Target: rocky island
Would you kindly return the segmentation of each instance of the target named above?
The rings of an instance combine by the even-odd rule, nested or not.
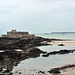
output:
[[[51,39],[46,38],[38,37],[34,35],[31,35],[27,32],[18,32],[15,30],[10,31],[12,32],[7,32],[7,35],[2,35],[2,37],[0,37],[0,66],[1,70],[0,73],[3,74],[1,73],[5,74],[4,73],[6,74],[7,72],[11,72],[13,67],[13,65],[17,65],[19,62],[19,61],[29,58],[34,58],[40,56],[41,53],[45,54],[46,52],[39,50],[41,49],[36,48],[36,46],[50,45],[47,43],[52,41],[51,40]],[[10,75],[10,73],[7,74]],[[7,70],[2,70],[5,69]]]

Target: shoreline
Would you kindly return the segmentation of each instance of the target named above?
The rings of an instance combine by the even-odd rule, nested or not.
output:
[[[2,46],[0,48],[1,48],[0,51],[3,47],[4,51],[5,49],[8,50],[9,48],[9,51],[0,52],[0,53],[4,53],[4,57],[5,55],[4,60],[4,62],[6,58],[7,60],[10,59],[10,61],[13,60],[8,57],[10,57],[9,53],[13,54],[13,57],[11,54],[11,57],[15,58],[14,55],[15,54],[16,55],[16,59],[15,60],[18,60],[20,59],[21,62],[23,57],[23,59],[32,58],[39,57],[41,53],[47,53],[43,51],[38,49],[39,48],[33,49],[31,48],[38,46],[42,46],[51,45],[52,43],[52,46],[58,46],[59,44],[63,44],[65,46],[75,47],[75,41],[71,40],[56,39],[46,39],[39,37],[40,38],[32,39],[21,39],[23,40],[19,39],[21,40],[17,39],[12,39],[8,38],[10,39],[6,38],[7,39],[2,38],[1,40],[2,44],[1,42]],[[64,70],[68,69],[68,70],[73,67],[75,72],[75,65],[70,66],[68,65],[66,69],[65,67],[67,66],[59,67],[61,68],[65,68],[60,70],[61,72],[62,74],[63,72],[63,75],[67,75],[65,74],[64,74]],[[38,71],[40,72],[36,75],[47,75],[47,74],[41,71]],[[18,50],[16,51],[13,50],[16,49],[22,49],[20,50],[19,51],[19,53]],[[16,61],[16,62],[15,66],[16,65],[20,62]],[[2,43],[4,42],[4,39],[6,43]],[[12,63],[14,64],[14,61],[11,62]],[[3,58],[2,56],[1,60]],[[66,74],[67,71],[65,71]],[[48,74],[51,75],[53,74]],[[56,53],[58,53],[57,51]],[[49,54],[51,54],[50,52]],[[9,55],[6,55],[7,54]],[[18,57],[17,55],[18,54]]]
[[[58,46],[59,44],[63,44],[65,46],[70,46],[75,47],[75,40],[65,40],[61,41],[53,41],[48,43],[53,45],[51,46]]]
[[[58,70],[62,73],[58,74],[55,74],[56,75],[75,75],[75,64],[70,64],[66,65],[64,67],[64,65],[60,67],[53,68],[53,69],[57,69]],[[63,44],[64,46],[75,47],[75,40],[65,40],[61,41],[53,41],[48,44],[52,44],[52,46],[58,46],[59,44]],[[51,74],[51,75],[55,75],[53,74]]]
[[[45,71],[41,70],[37,71],[33,70],[35,71],[31,71],[24,69],[20,69],[15,71],[18,73],[20,73],[25,74],[26,72],[27,75],[31,74],[32,75],[75,75],[75,64],[70,64],[68,65],[63,66],[55,68],[54,68],[49,71]],[[22,70],[22,71],[21,72],[21,70]],[[51,71],[51,72],[50,73],[50,71]],[[23,72],[24,73],[22,73],[22,72]]]
[[[64,67],[64,65],[60,67],[54,68],[55,69],[61,70],[59,71],[62,73],[58,74],[55,75],[75,75],[75,64],[68,64],[70,65],[65,65]],[[51,46],[58,46],[59,44],[63,44],[64,46],[75,47],[75,40],[65,40],[61,41],[53,41],[49,43],[53,45]],[[53,75],[52,73],[51,75]]]
[[[60,74],[57,74],[57,75],[75,75],[75,64],[69,64],[61,67],[53,68],[54,70],[60,71]],[[54,73],[52,74],[53,75]],[[56,73],[55,73],[56,74]]]

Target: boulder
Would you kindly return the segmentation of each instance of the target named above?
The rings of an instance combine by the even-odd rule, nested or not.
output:
[[[64,44],[60,44],[57,46],[66,46]]]

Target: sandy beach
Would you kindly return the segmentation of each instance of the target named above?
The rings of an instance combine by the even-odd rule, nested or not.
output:
[[[48,44],[52,44],[52,46],[59,46],[57,45],[62,44],[66,46],[74,46],[75,48],[75,41],[74,41],[68,40],[70,41],[53,41]]]
[[[75,67],[70,67],[72,68],[63,69],[65,70],[60,70],[61,72],[61,74],[36,74],[39,75],[75,75]]]
[[[58,46],[59,44],[63,44],[63,45],[71,47],[69,46],[74,47],[75,47],[75,41],[70,40],[68,41],[53,41],[49,44],[52,44],[52,46]],[[61,71],[61,74],[53,74],[54,75],[75,75],[75,67],[69,67],[71,68],[67,68],[59,71]],[[51,75],[52,75],[52,74],[51,74]]]
[[[75,67],[68,67],[70,68],[61,69],[60,72],[62,73],[58,74],[51,74],[47,73],[49,74],[43,73],[45,74],[41,73],[34,73],[36,74],[32,73],[35,75],[75,75]],[[75,47],[75,41],[69,40],[70,41],[65,40],[67,41],[53,41],[48,43],[53,45],[51,46],[58,46],[59,44],[63,44],[65,46],[73,47],[71,46]],[[55,68],[57,68],[56,66]],[[64,66],[64,65],[63,64],[63,66]],[[24,72],[24,74],[25,74],[25,73]]]
[[[75,67],[70,67],[72,68],[68,68],[61,71],[61,74],[64,75],[75,75]]]

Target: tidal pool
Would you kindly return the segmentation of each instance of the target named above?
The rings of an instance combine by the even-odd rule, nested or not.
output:
[[[39,56],[41,57],[34,58],[30,58],[22,61],[17,65],[19,66],[14,66],[13,71],[14,71],[13,75],[17,75],[16,71],[17,73],[19,71],[20,73],[20,70],[23,74],[24,73],[28,75],[28,73],[31,74],[35,72],[35,74],[33,75],[36,75],[37,72],[41,70],[41,71],[45,71],[46,72],[53,68],[58,67],[65,66],[63,65],[71,64],[75,63],[75,52],[73,53],[67,54],[57,55],[59,54],[55,55],[51,55],[48,57],[42,57],[42,55]],[[57,51],[67,49],[75,49],[75,47],[70,47],[64,46],[60,47],[62,46],[58,47],[60,46],[40,46],[42,47],[37,47],[40,49],[47,52]]]

